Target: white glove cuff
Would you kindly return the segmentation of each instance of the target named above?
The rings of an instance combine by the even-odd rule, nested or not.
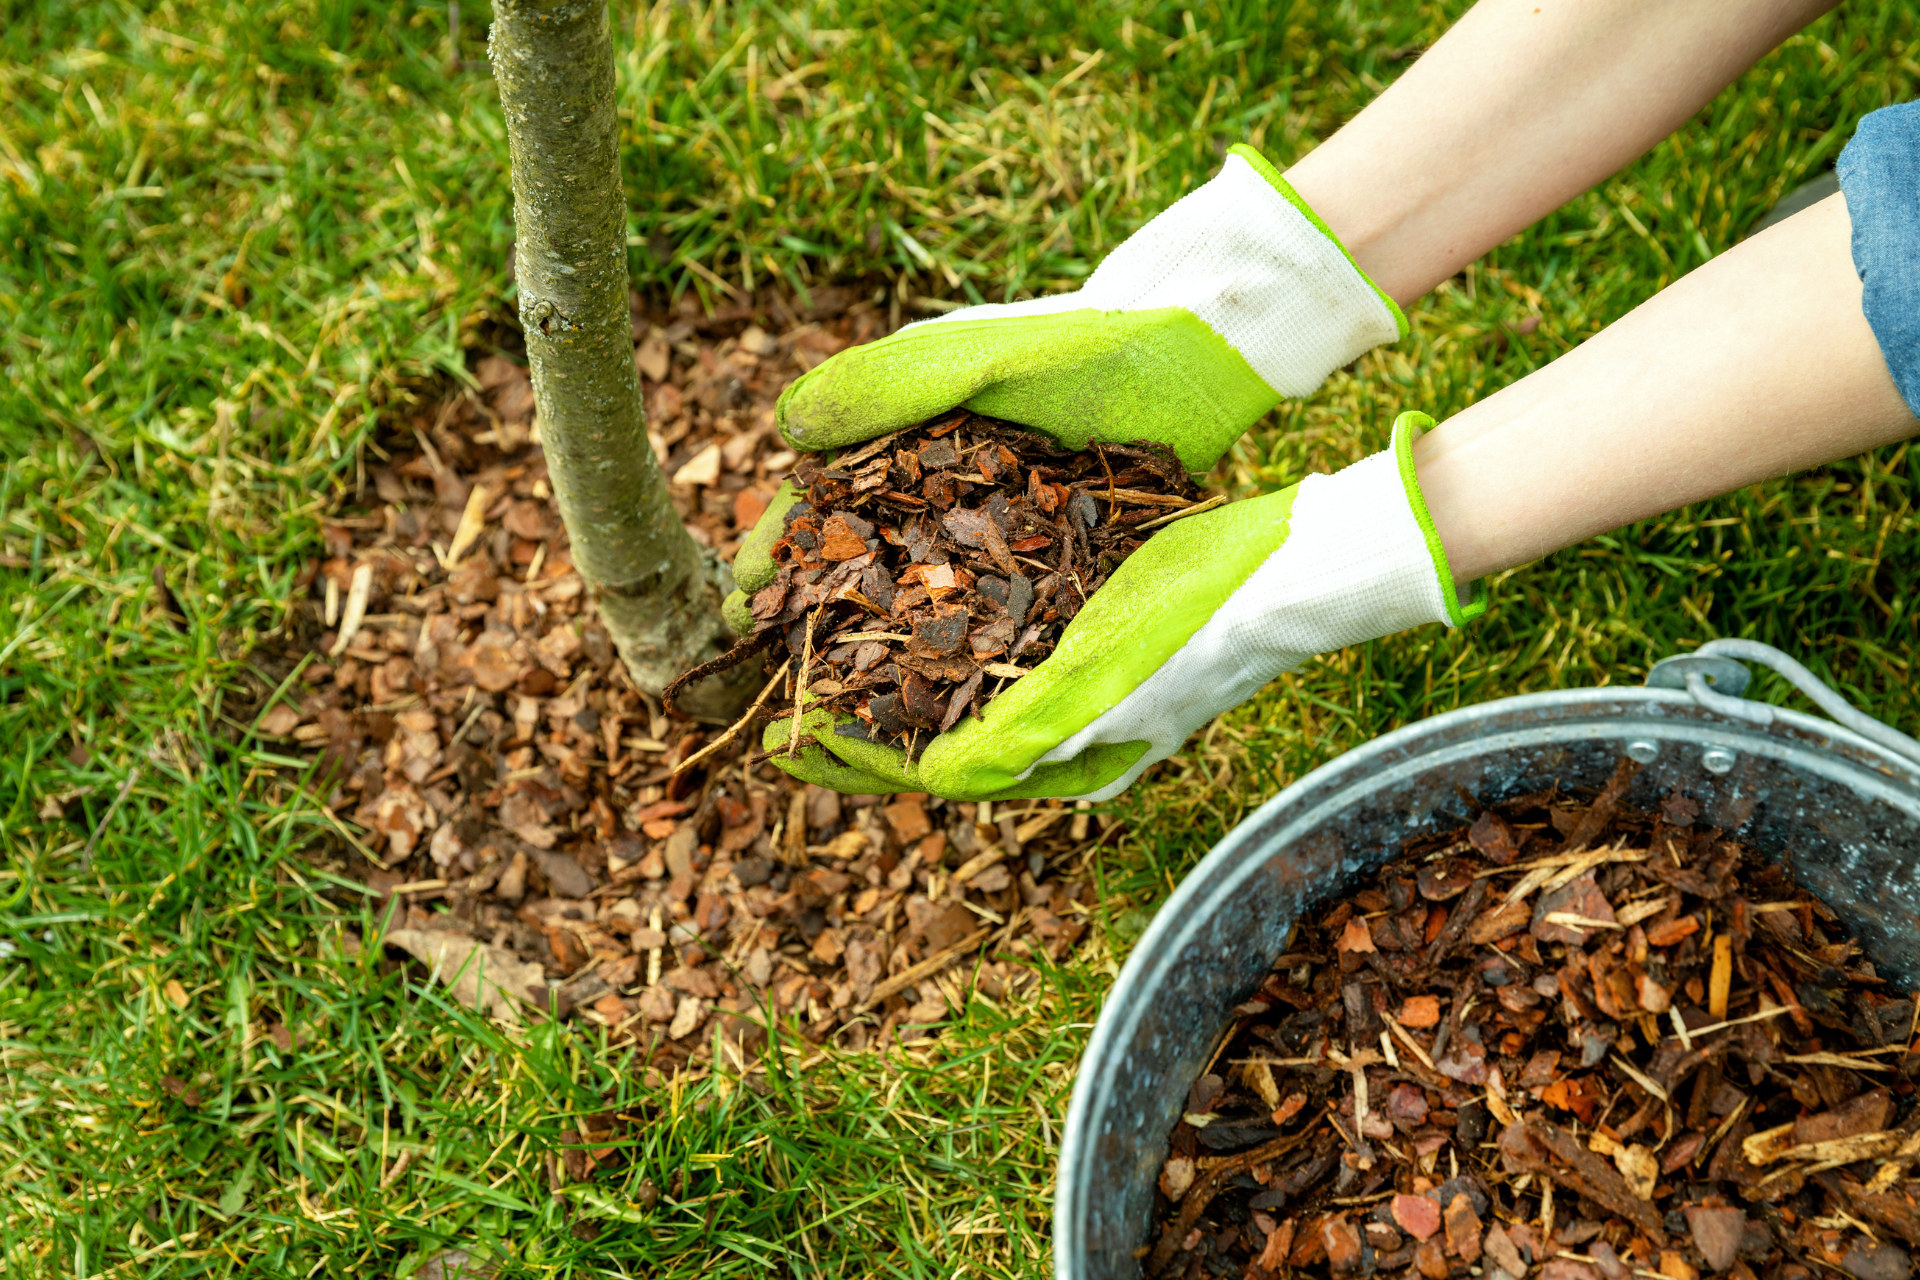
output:
[[[1238,351],[1277,394],[1293,398],[1312,394],[1330,373],[1378,344],[1394,341],[1407,330],[1404,315],[1353,263],[1342,246],[1263,156],[1244,143],[1231,149],[1219,174],[1160,214],[1107,256],[1080,292],[1083,306],[1135,310],[1178,305],[1192,311]]]
[[[1279,397],[1309,396],[1331,373],[1377,345],[1402,337],[1408,325],[1400,309],[1360,271],[1334,236],[1261,154],[1243,143],[1231,149],[1219,174],[1176,202],[1113,250],[1078,291],[1007,304],[989,304],[960,309],[917,325],[1043,315],[1078,310],[1137,311],[1174,307],[1191,311],[1235,349]]]

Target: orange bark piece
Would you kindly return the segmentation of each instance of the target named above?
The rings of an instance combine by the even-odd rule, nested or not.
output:
[[[1714,1019],[1725,1019],[1727,1014],[1732,975],[1732,936],[1724,933],[1715,937],[1709,983],[1708,1013]]]
[[[1604,1089],[1590,1076],[1574,1077],[1569,1083],[1569,1109],[1584,1123],[1592,1125],[1600,1102],[1604,1100]]]
[[[921,801],[910,798],[901,798],[883,810],[889,824],[903,844],[915,842],[930,833],[931,825]]]
[[[747,529],[756,524],[769,505],[767,497],[757,489],[747,488],[738,492],[734,498],[732,508],[733,519],[736,529]]]
[[[1661,1254],[1659,1269],[1659,1273],[1671,1280],[1697,1280],[1699,1272],[1677,1251],[1666,1251]]]
[[[1347,1274],[1359,1269],[1362,1261],[1361,1237],[1359,1231],[1345,1214],[1337,1214],[1323,1221],[1320,1232],[1331,1270],[1336,1274]]]
[[[1364,953],[1377,951],[1369,927],[1363,918],[1357,916],[1349,919],[1336,945],[1336,950],[1340,952]]]
[[[1671,946],[1698,931],[1700,926],[1698,919],[1692,915],[1686,915],[1672,921],[1649,926],[1646,930],[1646,938],[1649,946],[1662,947]]]
[[[1552,1082],[1541,1091],[1540,1100],[1555,1108],[1573,1113],[1584,1123],[1591,1123],[1602,1095],[1601,1087],[1585,1076],[1567,1076]]]
[[[1324,1215],[1309,1224],[1305,1230],[1297,1232],[1294,1245],[1288,1257],[1288,1264],[1295,1268],[1313,1265],[1326,1257],[1319,1227],[1325,1220]]]
[[[1428,1028],[1436,1025],[1440,1017],[1440,1006],[1438,998],[1432,995],[1419,995],[1408,998],[1402,1006],[1398,1016],[1399,1020],[1404,1026],[1412,1028]]]
[[[1470,1265],[1478,1260],[1481,1254],[1481,1241],[1482,1223],[1474,1209],[1471,1198],[1465,1194],[1456,1194],[1444,1210],[1447,1252],[1460,1258]]]
[[[1434,1235],[1441,1225],[1441,1214],[1437,1204],[1431,1197],[1405,1194],[1394,1196],[1391,1206],[1391,1213],[1396,1223],[1417,1240],[1423,1241]]]
[[[822,525],[822,542],[818,554],[823,560],[842,561],[864,555],[868,549],[864,541],[851,530],[844,519],[838,516],[831,516]]]
[[[1268,1236],[1265,1246],[1257,1261],[1258,1265],[1270,1272],[1276,1271],[1286,1262],[1295,1238],[1296,1227],[1294,1219],[1287,1219]]]
[[[1811,1035],[1813,1031],[1813,1024],[1798,1000],[1791,987],[1770,968],[1764,966],[1760,966],[1762,972],[1780,1000],[1788,1009],[1789,1015],[1803,1034]]]
[[[898,582],[900,586],[921,585],[926,588],[931,598],[938,601],[965,589],[973,584],[973,576],[963,569],[957,569],[950,565],[915,564],[910,566],[899,576]]]

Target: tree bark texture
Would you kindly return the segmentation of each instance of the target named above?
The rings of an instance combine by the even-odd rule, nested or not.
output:
[[[496,0],[489,49],[508,129],[514,202],[517,283],[542,447],[577,567],[596,596],[600,613],[637,687],[656,695],[676,674],[721,652],[730,639],[721,619],[718,564],[694,542],[680,521],[648,439],[632,352],[625,239],[626,213],[619,163],[614,71],[607,0]],[[739,692],[718,679],[681,700],[688,711],[724,716]]]

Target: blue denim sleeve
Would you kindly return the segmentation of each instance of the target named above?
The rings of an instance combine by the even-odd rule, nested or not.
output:
[[[1836,169],[1851,221],[1851,249],[1856,270],[1864,286],[1863,309],[1899,391],[1909,407],[1920,417],[1920,101],[1883,108],[1865,116],[1837,162]]]

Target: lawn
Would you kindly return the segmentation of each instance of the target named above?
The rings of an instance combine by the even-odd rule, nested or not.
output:
[[[0,823],[0,1177],[0,1271],[19,1276],[437,1275],[443,1249],[491,1250],[510,1274],[1031,1276],[1047,1272],[1052,1164],[1076,1060],[1119,960],[1177,877],[1250,807],[1331,756],[1416,717],[1522,691],[1638,680],[1657,657],[1717,635],[1750,636],[1793,651],[1874,715],[1915,727],[1920,454],[1903,445],[1687,509],[1502,576],[1488,618],[1456,635],[1429,628],[1312,662],[1218,724],[1114,806],[1134,834],[1105,852],[1099,928],[1033,995],[1003,1006],[979,997],[939,1040],[884,1056],[789,1053],[757,1079],[652,1080],[582,1028],[507,1035],[341,943],[366,913],[305,858],[329,833],[290,759],[256,739],[250,654],[279,635],[297,574],[319,553],[319,514],[356,487],[384,422],[464,373],[469,352],[495,342],[512,301],[504,132],[484,57],[485,7],[331,0],[150,5],[11,0],[0,30]],[[891,304],[912,315],[919,297],[999,300],[1072,285],[1123,235],[1209,172],[1226,144],[1246,138],[1284,165],[1366,103],[1462,6],[1195,4],[661,4],[640,9],[616,5],[632,269],[640,288],[716,302],[761,288],[883,278]],[[1413,310],[1413,335],[1274,414],[1236,448],[1223,479],[1241,493],[1272,488],[1379,448],[1402,407],[1445,416],[1552,358],[1742,236],[1778,197],[1833,159],[1864,111],[1914,96],[1920,26],[1907,5],[1859,3],[1791,40],[1646,159],[1477,263]],[[626,1173],[552,1192],[545,1167],[563,1131],[611,1105],[636,1117]]]

